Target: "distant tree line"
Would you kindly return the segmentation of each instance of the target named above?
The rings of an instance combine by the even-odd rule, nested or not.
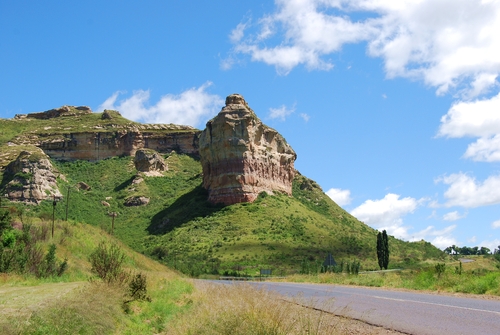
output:
[[[497,250],[496,248],[493,253],[492,253],[490,249],[486,247],[479,247],[477,246],[473,247],[469,247],[465,246],[461,247],[454,245],[444,248],[444,252],[448,254],[457,255],[479,255],[496,254],[500,254],[500,247],[499,245]]]

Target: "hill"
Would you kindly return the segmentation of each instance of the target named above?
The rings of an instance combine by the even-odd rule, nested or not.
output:
[[[31,176],[22,173],[10,174],[6,168],[22,151],[35,152],[41,149],[51,158],[58,191],[63,195],[55,208],[55,217],[59,220],[67,219],[109,229],[114,219],[114,235],[130,247],[191,275],[231,272],[254,275],[262,268],[270,268],[277,274],[316,271],[330,251],[336,260],[360,260],[362,269],[376,269],[376,231],[356,219],[328,198],[315,182],[297,173],[291,183],[291,194],[280,192],[261,192],[253,203],[237,203],[225,206],[208,202],[209,194],[203,187],[202,165],[196,151],[198,130],[183,126],[167,125],[141,125],[123,118],[118,112],[92,113],[78,113],[68,107],[72,115],[38,118],[22,117],[12,120],[0,120],[0,164],[2,168],[2,195],[13,178],[21,178],[19,184],[28,183]],[[430,258],[438,258],[444,256],[441,251],[424,241],[409,243],[390,237],[391,258],[390,267],[407,267]],[[146,145],[159,151],[168,166],[168,171],[153,175],[137,171],[130,153]],[[25,212],[27,216],[51,218],[53,209],[51,188],[37,206],[27,206]],[[130,206],[128,200],[146,198],[149,203],[141,206]],[[98,139],[90,144],[80,138]],[[23,207],[21,203],[9,203],[10,206]],[[81,188],[82,182],[89,187]]]

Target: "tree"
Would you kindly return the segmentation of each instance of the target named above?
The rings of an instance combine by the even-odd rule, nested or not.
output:
[[[384,256],[383,265],[385,269],[388,269],[389,259],[390,255],[389,251],[388,236],[385,229],[384,231],[383,229],[382,236],[383,246],[384,252]]]
[[[384,232],[379,232],[377,236],[377,254],[378,262],[380,269],[386,269],[388,268],[389,260],[389,251],[388,238],[387,234],[385,230],[382,231]]]
[[[377,237],[377,252],[378,264],[381,270],[383,269],[383,261],[384,257],[383,252],[383,246],[382,233],[380,232],[378,232]]]

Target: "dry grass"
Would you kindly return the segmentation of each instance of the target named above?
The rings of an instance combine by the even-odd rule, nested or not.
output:
[[[165,334],[169,335],[188,334],[218,335],[227,334],[240,335],[255,334],[275,335],[352,334],[395,334],[396,332],[373,326],[354,320],[337,316],[319,310],[304,307],[304,302],[299,299],[283,300],[283,296],[266,290],[260,290],[245,284],[223,285],[199,283],[192,297],[195,302],[191,310],[173,322],[170,328]],[[326,305],[319,309],[329,309]],[[310,305],[314,302],[306,302],[305,305]]]
[[[34,296],[43,298],[43,301],[28,301],[27,306],[17,306],[17,311],[2,311],[3,318],[0,324],[0,333],[7,334],[109,334],[115,331],[119,323],[123,322],[124,315],[121,308],[122,291],[118,288],[101,284],[63,283],[61,284],[49,284],[26,288],[32,290],[32,295],[20,294],[24,297]],[[60,291],[51,293],[51,287],[59,289],[68,287],[63,295]],[[41,290],[45,285],[49,288]],[[14,307],[9,303],[9,307]]]

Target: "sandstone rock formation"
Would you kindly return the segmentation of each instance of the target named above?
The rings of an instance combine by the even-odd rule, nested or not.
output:
[[[148,149],[140,149],[135,152],[134,163],[135,167],[138,171],[147,173],[154,172],[162,172],[168,170],[167,165],[164,160],[156,151]]]
[[[48,158],[40,149],[34,152],[22,151],[17,158],[7,166],[5,173],[13,178],[7,184],[5,190],[10,201],[20,201],[28,203],[38,203],[43,200],[50,199],[54,196],[61,199],[62,195],[57,187],[56,181],[56,177],[53,172],[53,167]]]
[[[198,155],[198,136],[200,131],[193,129],[182,129],[179,131],[152,131],[148,129],[142,130],[136,128],[134,129],[124,129],[111,132],[107,131],[96,131],[63,133],[56,136],[50,133],[41,133],[33,136],[24,143],[35,145],[39,147],[53,159],[60,160],[80,160],[97,161],[118,156],[134,156],[137,149],[148,148],[161,152],[168,153],[174,150],[179,153]]]
[[[47,121],[46,125],[28,133],[24,133],[10,140],[10,145],[33,145],[39,147],[52,159],[69,161],[74,160],[80,160],[97,161],[118,156],[134,156],[137,149],[146,148],[163,153],[175,152],[183,154],[198,155],[198,139],[200,131],[190,126],[170,124],[140,124],[123,118],[118,111],[106,110],[100,115],[100,119],[97,123],[90,108],[85,106],[75,107],[71,105],[58,108],[39,113],[21,114],[16,115],[14,120],[19,123],[29,122],[33,119]],[[53,118],[64,118],[64,122],[59,122]]]
[[[226,97],[226,105],[217,116],[208,122],[205,130],[201,133],[199,144],[200,155],[203,171],[203,185],[209,192],[209,201],[213,203],[222,203],[227,205],[242,202],[251,202],[255,200],[259,193],[276,191],[292,194],[292,182],[295,173],[294,164],[296,157],[294,150],[277,131],[263,124],[240,94],[234,94]]]

